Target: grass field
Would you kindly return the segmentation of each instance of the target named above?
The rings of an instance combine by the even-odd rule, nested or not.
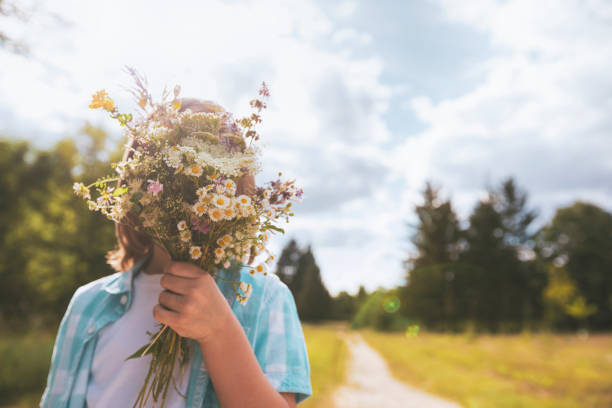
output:
[[[52,351],[55,333],[45,332],[38,332],[25,335],[15,335],[7,333],[0,333],[0,407],[32,407],[37,406],[44,388]]]
[[[527,335],[505,336],[471,336],[425,334],[414,337],[407,337],[402,334],[386,334],[363,330],[363,335],[367,342],[384,356],[393,375],[400,380],[426,391],[454,400],[468,408],[528,408],[612,408],[612,335],[599,335],[582,338],[572,335]]]
[[[360,332],[368,343],[382,354],[396,378],[423,390],[457,401],[467,408],[568,408],[572,407],[589,408],[612,407],[612,335],[602,335],[580,338],[576,336],[545,335],[489,336],[475,337],[456,335],[420,334],[416,337],[408,338],[401,334],[380,333],[366,330]],[[46,378],[55,333],[38,332],[22,336],[2,334],[0,338],[0,407],[30,407],[37,406]],[[314,395],[299,406],[306,408],[332,408],[333,404],[331,397],[336,387],[344,382],[348,350],[338,335],[346,327],[341,325],[315,325],[303,324],[311,368],[311,377]]]
[[[336,387],[344,382],[348,352],[346,345],[337,334],[338,330],[343,330],[345,325],[318,325],[303,324],[311,369],[311,379],[313,390],[313,395],[306,400],[300,406],[306,408],[329,408],[333,407],[332,394]]]
[[[44,388],[52,351],[55,333],[45,332],[30,333],[26,335],[12,335],[5,332],[0,335],[0,407],[5,408],[9,407],[22,408],[37,406]],[[332,406],[330,399],[332,391],[343,379],[347,352],[345,344],[337,337],[336,329],[342,327],[335,325],[326,325],[322,326],[303,324],[311,367],[313,391],[314,395],[306,400],[301,406],[308,408],[327,408]]]

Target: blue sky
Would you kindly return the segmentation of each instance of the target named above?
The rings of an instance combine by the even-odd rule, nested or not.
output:
[[[134,105],[122,87],[131,84],[121,68],[128,63],[147,75],[153,92],[181,83],[184,95],[212,99],[238,115],[248,112],[248,102],[263,79],[270,85],[272,95],[261,131],[265,145],[264,171],[256,177],[261,184],[280,170],[302,183],[306,194],[284,236],[276,236],[269,248],[277,254],[288,237],[296,237],[302,245],[311,244],[330,291],[394,286],[402,282],[401,260],[410,249],[405,221],[414,222],[413,209],[428,178],[442,187],[443,196],[451,198],[463,222],[488,185],[496,185],[511,174],[530,195],[530,204],[541,212],[536,226],[548,221],[556,208],[582,198],[612,210],[611,78],[608,71],[612,60],[612,6],[607,1],[373,1],[276,1],[87,2],[60,0],[30,2],[38,11],[27,25],[3,21],[3,26],[33,49],[29,59],[0,50],[0,133],[27,138],[44,147],[67,135],[74,135],[86,119],[120,136],[112,121],[86,108],[91,92],[105,87],[125,111]],[[61,25],[50,13],[69,23]]]

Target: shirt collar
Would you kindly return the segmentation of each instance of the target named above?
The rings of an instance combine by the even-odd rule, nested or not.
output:
[[[131,268],[124,272],[118,273],[116,277],[103,286],[103,290],[111,294],[119,294],[131,291],[131,285],[133,277],[137,275],[145,264],[148,262],[152,255],[151,251],[135,261]]]

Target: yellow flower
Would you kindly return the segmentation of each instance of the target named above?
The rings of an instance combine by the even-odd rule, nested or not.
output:
[[[179,110],[181,108],[181,104],[180,101],[176,100],[178,101],[173,102],[173,104],[172,105],[175,110]]]
[[[101,90],[92,95],[92,100],[89,106],[89,108],[93,109],[102,108],[107,111],[112,112],[115,108],[114,101],[110,98],[105,90]]]

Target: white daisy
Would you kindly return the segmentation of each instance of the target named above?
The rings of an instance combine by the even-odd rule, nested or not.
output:
[[[191,258],[195,260],[199,259],[202,255],[202,251],[200,247],[198,246],[192,246],[189,251],[190,253]]]

